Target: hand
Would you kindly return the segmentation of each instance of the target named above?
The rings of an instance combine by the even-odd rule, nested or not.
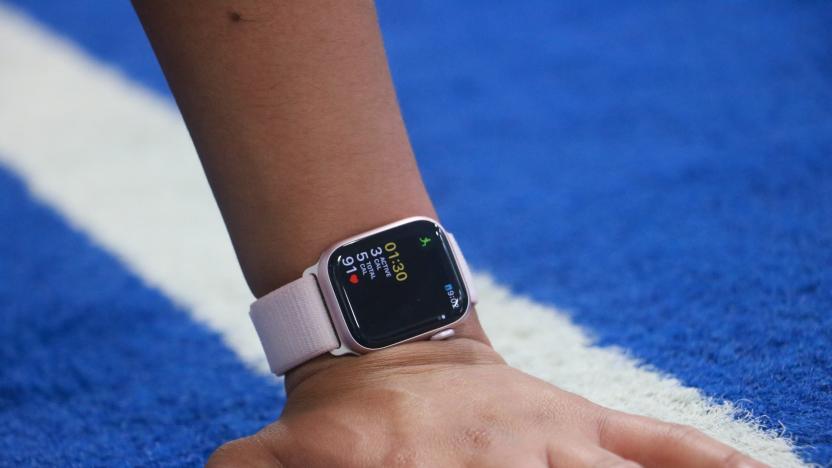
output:
[[[625,467],[648,466],[701,467],[759,467],[766,466],[691,428],[610,410],[509,367],[488,345],[466,337],[440,342],[415,342],[362,356],[317,360],[287,380],[288,399],[282,418],[253,435],[221,446],[208,461],[208,467],[242,466],[325,467],[403,466],[550,467]]]

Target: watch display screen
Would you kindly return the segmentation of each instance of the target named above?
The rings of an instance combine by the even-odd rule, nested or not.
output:
[[[346,322],[354,339],[365,348],[381,348],[449,324],[459,319],[467,309],[468,297],[457,266],[454,261],[451,248],[442,230],[436,223],[425,220],[416,220],[339,247],[328,259],[328,272]]]

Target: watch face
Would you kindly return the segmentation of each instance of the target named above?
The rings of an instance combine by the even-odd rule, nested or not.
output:
[[[416,220],[341,246],[332,253],[328,262],[328,273],[346,322],[355,341],[366,348],[381,348],[436,329],[460,319],[467,309],[468,295],[453,257],[451,248],[442,230],[436,223],[426,220]]]

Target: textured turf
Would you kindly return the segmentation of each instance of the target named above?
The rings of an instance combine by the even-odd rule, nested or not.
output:
[[[158,293],[150,290],[118,263],[64,223],[53,212],[32,202],[22,185],[0,169],[0,377],[0,466],[86,466],[199,465],[220,442],[252,433],[278,416],[283,397],[274,379],[259,376],[243,368],[235,354],[223,347],[216,335],[199,326]]]
[[[541,0],[522,2],[381,2],[380,9],[390,58],[411,135],[428,184],[443,217],[460,238],[472,263],[520,292],[567,309],[605,344],[616,345],[712,396],[738,402],[774,429],[784,424],[812,462],[832,463],[832,216],[832,6],[827,2],[624,2],[596,1],[561,4]],[[167,90],[128,5],[120,3],[14,2],[131,78],[167,95]]]

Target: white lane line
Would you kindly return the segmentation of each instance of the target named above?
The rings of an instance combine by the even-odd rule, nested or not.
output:
[[[23,178],[34,195],[60,212],[77,228],[87,233],[152,285],[186,308],[192,316],[218,332],[243,361],[263,372],[267,371],[261,349],[246,313],[251,298],[184,125],[173,105],[85,55],[81,50],[56,37],[9,7],[0,6],[0,162]],[[737,419],[731,404],[716,404],[671,378],[641,366],[621,350],[593,347],[590,338],[559,311],[514,295],[485,275],[477,275],[481,318],[497,349],[514,365],[548,381],[612,407],[694,426],[777,467],[806,466],[793,454],[789,440],[761,429],[754,421]]]

